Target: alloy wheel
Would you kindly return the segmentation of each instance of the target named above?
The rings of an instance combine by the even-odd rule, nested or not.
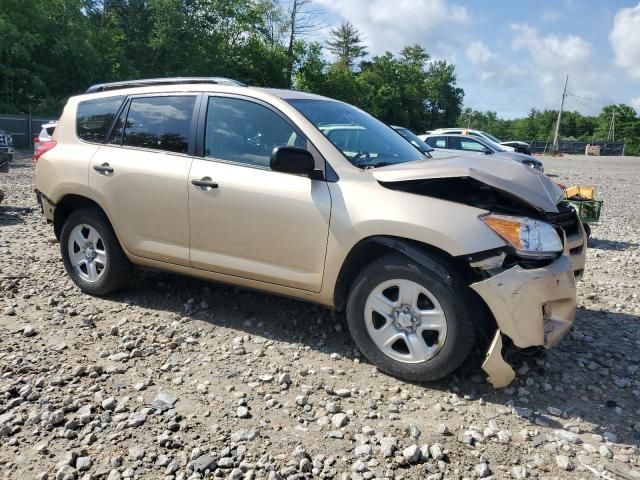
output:
[[[68,251],[70,261],[74,269],[81,278],[88,282],[97,282],[103,275],[106,269],[108,261],[106,248],[103,239],[95,228],[87,224],[79,224],[71,231],[68,241]]]
[[[405,363],[420,363],[432,358],[443,348],[447,331],[447,321],[443,309],[433,294],[423,286],[413,281],[405,279],[391,279],[380,284],[370,292],[365,303],[365,321],[367,330],[375,345],[386,355],[395,360]]]

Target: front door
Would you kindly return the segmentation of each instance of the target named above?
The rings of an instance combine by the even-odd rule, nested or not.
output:
[[[210,96],[207,102],[204,130],[204,157],[194,159],[189,177],[190,256],[192,267],[245,278],[312,291],[321,290],[330,219],[331,201],[327,184],[323,181],[313,180],[303,176],[282,173],[269,170],[269,160],[273,147],[280,145],[306,146],[306,140],[285,118],[267,106],[249,99],[219,96]]]

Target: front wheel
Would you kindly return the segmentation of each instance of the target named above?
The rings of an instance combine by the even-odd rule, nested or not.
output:
[[[97,209],[89,208],[75,211],[68,216],[61,231],[60,242],[61,252],[66,271],[74,282],[83,292],[99,296],[108,294],[123,287],[130,276],[131,265],[123,251],[114,232],[105,216]]]
[[[371,264],[358,276],[350,293],[347,306],[347,321],[354,340],[363,354],[382,371],[405,380],[418,382],[437,380],[451,373],[463,363],[475,344],[476,330],[472,322],[469,308],[467,287],[458,280],[457,272],[434,260],[438,272],[415,263],[406,257],[394,254],[383,257]],[[443,271],[448,273],[443,279]]]

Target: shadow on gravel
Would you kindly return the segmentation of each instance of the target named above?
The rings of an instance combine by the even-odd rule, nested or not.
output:
[[[24,217],[32,213],[34,209],[29,207],[14,207],[3,204],[8,201],[6,197],[0,205],[0,226],[9,226],[18,224],[24,222]]]
[[[553,349],[532,355],[512,353],[509,357],[515,369],[521,372],[509,389],[495,390],[485,379],[480,367],[484,352],[477,351],[453,374],[439,381],[416,385],[427,390],[455,393],[472,401],[482,398],[485,402],[512,407],[516,413],[531,422],[532,427],[541,426],[563,428],[562,423],[579,417],[588,424],[618,432],[619,442],[637,443],[636,432],[623,431],[621,411],[631,416],[637,407],[638,393],[633,391],[631,379],[625,386],[625,368],[638,362],[638,357],[634,347],[640,320],[638,316],[581,309],[577,316],[578,331],[583,335],[570,335]],[[133,287],[111,297],[115,300],[154,310],[162,310],[220,327],[236,330],[237,334],[263,337],[297,347],[307,347],[326,355],[337,353],[344,358],[366,360],[358,354],[343,315],[310,303],[162,272],[145,271],[138,274]],[[564,419],[549,413],[548,407],[562,410]],[[224,374],[228,378],[240,372],[232,369]],[[595,428],[584,432],[602,434],[603,430]],[[238,362],[240,370],[246,366],[243,360]],[[527,378],[533,380],[532,386],[526,383]],[[543,388],[546,383],[551,392]]]
[[[631,242],[612,240],[598,239],[593,237],[589,239],[588,244],[589,247],[604,250],[619,251],[623,251],[629,248],[632,248],[640,246],[639,244]]]
[[[12,170],[27,169],[33,169],[33,165],[28,163],[28,162],[23,158],[20,163],[16,163],[15,159],[14,161],[10,163],[10,171]]]

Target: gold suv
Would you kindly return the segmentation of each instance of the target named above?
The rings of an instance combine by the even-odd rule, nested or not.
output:
[[[41,144],[36,152],[36,192],[46,219],[53,224],[67,272],[82,291],[102,296],[126,285],[133,265],[162,269],[303,299],[345,311],[351,334],[363,354],[381,370],[410,381],[438,380],[460,366],[477,343],[487,349],[483,367],[495,386],[507,385],[514,377],[513,369],[502,358],[503,347],[553,347],[571,327],[576,310],[575,281],[584,268],[585,233],[574,211],[562,201],[562,191],[545,176],[514,161],[485,157],[427,158],[393,129],[351,105],[320,96],[293,91],[247,87],[233,80],[213,78],[147,80],[92,86],[87,93],[69,99],[51,141]]]

